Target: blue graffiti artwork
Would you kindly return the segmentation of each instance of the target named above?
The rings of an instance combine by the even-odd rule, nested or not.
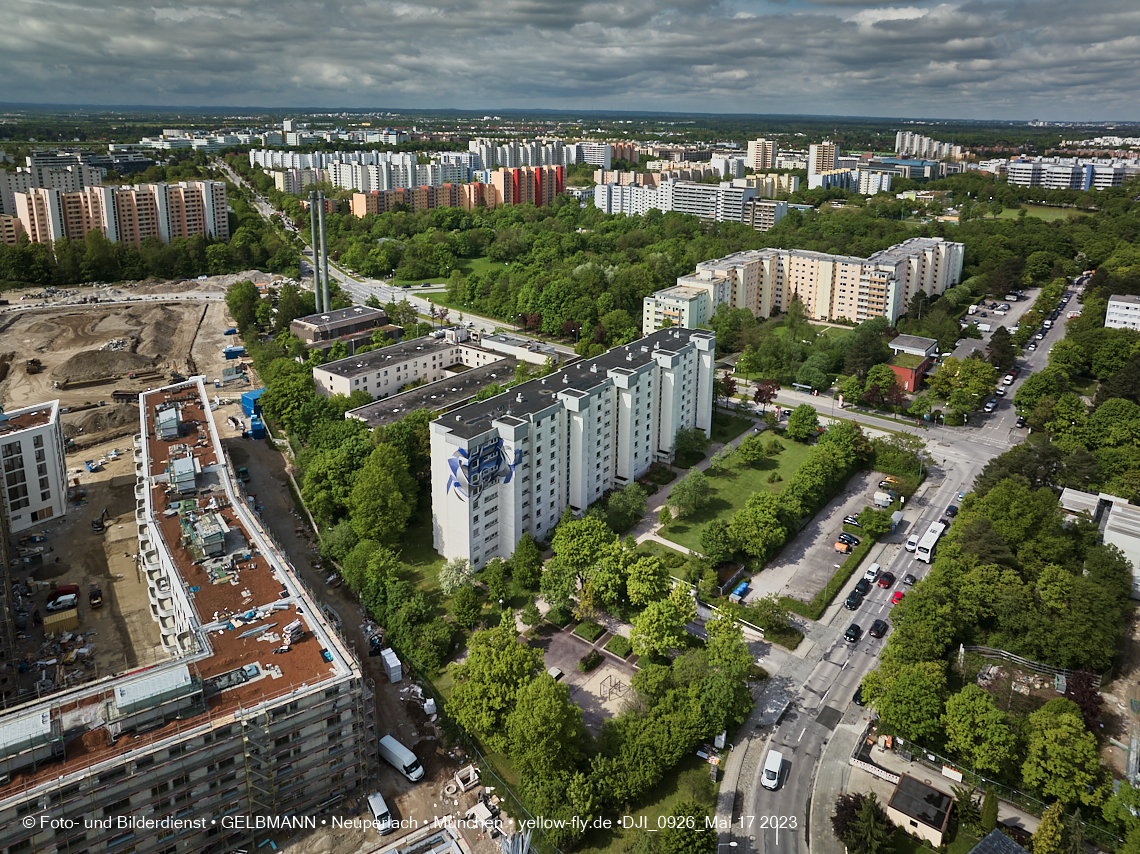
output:
[[[513,476],[515,468],[521,461],[521,451],[515,450],[512,460],[505,449],[503,440],[498,438],[470,451],[463,449],[457,449],[448,460],[450,472],[446,489],[447,494],[453,491],[462,500],[473,498],[486,488],[499,482],[509,483]]]

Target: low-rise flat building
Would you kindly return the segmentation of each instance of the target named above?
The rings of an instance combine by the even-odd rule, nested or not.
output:
[[[402,331],[400,327],[390,324],[386,311],[365,306],[355,305],[349,307],[297,318],[290,323],[290,332],[304,342],[307,348],[328,349],[339,340],[350,345],[370,342],[374,330],[382,329],[389,338],[398,338]]]
[[[1067,488],[1061,492],[1060,506],[1069,519],[1074,519],[1086,514],[1100,529],[1103,542],[1118,547],[1132,567],[1133,577],[1131,598],[1140,600],[1140,507],[1129,503],[1126,499],[1106,493],[1095,494]]]
[[[921,384],[926,374],[933,365],[938,351],[938,340],[910,335],[899,335],[889,343],[894,355],[888,365],[898,378],[898,383],[906,392],[915,392]]]
[[[10,410],[0,413],[0,466],[3,472],[3,502],[10,532],[14,534],[42,523],[46,520],[65,516],[67,511],[67,480],[64,450],[65,444],[59,410],[59,400]]]
[[[1140,329],[1140,296],[1132,295],[1114,295],[1108,299],[1105,323],[1106,328]]]
[[[158,854],[181,850],[213,854],[267,844],[270,835],[249,821],[227,823],[222,816],[314,815],[362,792],[363,781],[376,769],[376,726],[372,692],[356,659],[334,631],[248,505],[217,434],[202,378],[140,394],[140,433],[135,440],[136,487],[139,564],[166,659],[74,687],[65,685],[0,715],[0,847],[7,851],[101,851]],[[88,817],[65,826],[21,821],[21,817],[44,814]],[[170,439],[156,433],[159,413],[175,410],[178,428]],[[156,824],[134,826],[123,821],[144,818]]]
[[[479,568],[493,557],[508,558],[524,533],[543,541],[567,508],[579,515],[606,491],[635,481],[655,461],[672,459],[677,431],[686,427],[711,431],[715,336],[710,330],[664,329],[642,339],[521,384],[496,397],[454,409],[431,422],[431,469],[434,546],[446,558],[463,557]]]
[[[898,827],[927,841],[936,848],[942,845],[950,819],[950,814],[954,801],[954,797],[904,773],[900,779],[886,807],[887,815]]]

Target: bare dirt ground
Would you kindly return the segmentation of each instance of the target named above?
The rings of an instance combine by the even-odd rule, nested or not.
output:
[[[1140,617],[1134,614],[1132,620],[1126,625],[1122,645],[1118,655],[1114,681],[1102,686],[1103,707],[1101,717],[1108,738],[1102,746],[1101,759],[1113,769],[1114,774],[1120,778],[1127,772],[1128,747],[1133,736],[1140,737],[1140,714],[1132,712],[1131,700],[1140,701]]]

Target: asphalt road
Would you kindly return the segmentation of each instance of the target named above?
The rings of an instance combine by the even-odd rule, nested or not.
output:
[[[807,825],[814,782],[820,757],[837,724],[852,708],[852,698],[863,676],[874,667],[887,637],[879,641],[865,634],[874,619],[889,619],[891,594],[906,589],[901,580],[908,572],[921,580],[930,568],[899,545],[888,545],[878,562],[896,577],[891,588],[874,587],[856,611],[840,609],[817,634],[818,660],[761,754],[755,779],[741,781],[744,822],[753,826],[742,829],[756,851],[792,854],[809,851]],[[1022,372],[999,400],[994,413],[973,413],[968,426],[922,429],[845,411],[841,417],[854,419],[868,426],[913,433],[925,437],[931,466],[925,494],[905,509],[910,520],[903,534],[921,533],[936,519],[946,519],[946,507],[959,504],[959,493],[971,491],[974,480],[989,460],[1023,440],[1028,430],[1015,427],[1014,394],[1028,376],[1047,365],[1049,347],[1064,337],[1063,320],[1056,323],[1018,363]],[[780,790],[772,792],[759,785],[758,773],[769,748],[779,749],[785,756],[785,778]],[[853,622],[865,632],[858,643],[848,643],[842,635]],[[781,406],[808,402],[803,394],[780,392]],[[854,577],[836,599],[844,597],[859,579]],[[779,817],[784,830],[774,831],[772,817]],[[827,408],[816,403],[821,415],[831,415]]]

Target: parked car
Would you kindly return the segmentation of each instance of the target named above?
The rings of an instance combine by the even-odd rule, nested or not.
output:
[[[838,536],[838,540],[851,546],[854,547],[859,545],[860,540],[855,536],[845,532],[841,532]]]
[[[954,505],[949,505],[945,511],[945,515],[952,518],[956,516],[958,512],[958,507]]]
[[[889,625],[885,620],[877,619],[872,624],[868,632],[869,635],[874,638],[881,638],[886,634],[889,629]]]
[[[905,593],[902,591],[897,591],[891,595],[890,603],[892,606],[896,605],[904,599]]]
[[[850,514],[844,517],[843,522],[846,524],[852,525],[856,527],[861,527],[857,516],[853,514]]]
[[[1000,386],[995,389],[995,394],[999,397],[1003,397],[1007,394],[1005,386]]]
[[[856,610],[862,603],[864,596],[857,590],[853,590],[845,600],[845,608],[849,610]]]
[[[891,572],[886,572],[880,576],[877,582],[878,586],[885,589],[889,588],[894,585],[895,577]]]
[[[855,693],[852,700],[854,704],[861,707],[865,705],[863,698],[862,684],[860,684]]]
[[[1017,428],[1024,428],[1026,425],[1026,416],[1019,415],[1014,423]]]
[[[852,624],[846,631],[844,636],[847,641],[851,643],[855,643],[859,641],[862,635],[863,631],[857,624]]]
[[[861,596],[865,596],[871,590],[872,582],[865,578],[861,578],[854,588],[854,592],[858,592]]]
[[[881,569],[880,565],[877,563],[872,563],[864,573],[863,580],[870,582],[874,582],[879,577]]]
[[[1038,331],[1035,335],[1036,340],[1040,340],[1039,341],[1044,339],[1045,335],[1043,331]]]
[[[998,400],[994,398],[986,402],[983,408],[985,413],[992,413],[996,408]]]
[[[1036,342],[1031,342],[1027,345],[1026,349],[1030,351],[1034,351],[1038,348]]]
[[[917,583],[916,577],[912,574],[905,574],[902,580],[902,583],[907,586],[912,586]]]
[[[834,545],[834,550],[842,554],[848,554],[854,549],[847,542],[837,541]]]
[[[904,546],[907,552],[915,552],[920,538],[917,534],[909,537]]]

